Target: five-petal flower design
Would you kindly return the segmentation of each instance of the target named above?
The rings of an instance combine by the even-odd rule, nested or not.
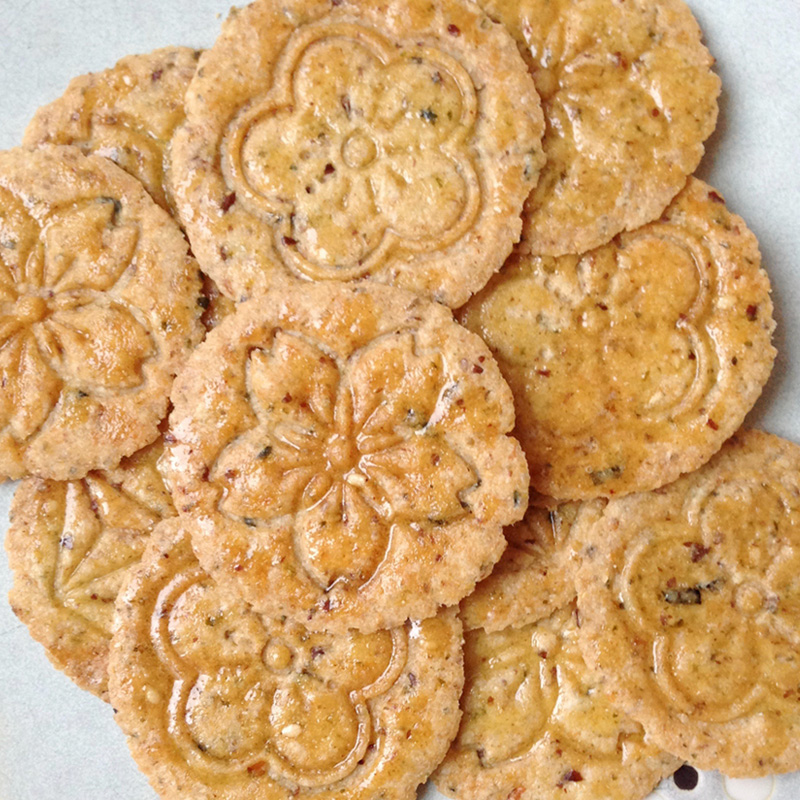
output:
[[[138,239],[138,227],[119,221],[119,202],[107,196],[85,201],[54,212],[40,225],[9,192],[2,192],[0,224],[0,375],[4,392],[0,393],[0,427],[17,442],[25,441],[44,425],[66,386],[84,395],[101,394],[110,389],[130,389],[142,383],[141,366],[156,351],[150,333],[123,302],[115,298],[112,291],[129,267]]]
[[[357,768],[374,736],[369,700],[385,694],[396,683],[406,664],[408,643],[405,628],[365,635],[354,632],[345,635],[313,634],[295,624],[261,618],[232,595],[225,593],[198,567],[181,570],[161,592],[152,616],[151,631],[157,655],[173,676],[168,732],[190,766],[214,773],[264,775],[308,788],[325,786],[347,777]]]
[[[223,164],[228,185],[236,191],[236,198],[275,224],[275,247],[285,265],[297,273],[314,279],[359,277],[378,269],[395,246],[420,254],[448,247],[471,228],[480,208],[480,186],[469,151],[469,139],[477,117],[477,97],[470,76],[454,58],[439,50],[419,44],[398,49],[375,32],[354,23],[307,25],[294,34],[280,60],[268,96],[245,107],[231,125],[225,141]]]
[[[724,722],[745,714],[765,695],[797,687],[785,655],[800,645],[796,624],[800,599],[800,511],[790,493],[777,484],[736,476],[719,484],[712,483],[690,497],[689,527],[682,525],[671,535],[640,537],[626,553],[622,601],[640,635],[653,639],[654,672],[660,687],[675,708],[690,711],[708,722]],[[751,667],[754,662],[776,665],[769,680]],[[643,569],[644,564],[659,564],[659,570]]]
[[[379,338],[341,363],[320,345],[293,333],[278,331],[269,350],[256,349],[250,353],[247,374],[248,395],[258,423],[223,449],[209,477],[224,488],[219,510],[252,526],[276,524],[287,517],[292,518],[296,556],[301,567],[318,586],[325,590],[341,579],[357,586],[366,582],[379,566],[390,543],[392,526],[400,521],[419,531],[434,525],[444,525],[468,513],[464,493],[479,483],[474,469],[449,442],[433,416],[444,382],[442,363],[438,354],[417,354],[413,331],[404,331]]]

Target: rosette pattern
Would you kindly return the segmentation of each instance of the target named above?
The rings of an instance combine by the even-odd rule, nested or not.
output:
[[[149,627],[157,656],[173,677],[167,731],[190,767],[200,773],[264,776],[306,788],[325,787],[350,775],[364,758],[374,735],[369,701],[388,692],[401,675],[407,659],[407,634],[403,628],[366,635],[351,632],[343,637],[309,633],[301,626],[262,619],[237,599],[220,592],[215,583],[198,567],[180,571],[160,593]]]
[[[794,662],[800,642],[796,622],[800,608],[800,509],[790,489],[751,477],[732,477],[718,485],[710,482],[690,499],[689,525],[671,535],[641,538],[626,552],[622,602],[642,636],[653,639],[654,674],[661,689],[674,707],[708,722],[722,723],[748,714],[759,701],[771,694],[782,701],[798,690]],[[769,678],[751,666],[756,662],[774,665]],[[645,563],[662,565],[658,571],[642,569]],[[634,580],[634,575],[646,574],[646,580]]]
[[[18,442],[26,441],[44,425],[66,388],[84,396],[101,395],[110,389],[129,389],[142,384],[141,366],[157,349],[150,333],[122,299],[113,294],[130,265],[139,234],[137,225],[119,220],[120,202],[108,196],[85,200],[51,214],[41,223],[33,219],[13,195],[0,189],[0,339],[0,373],[3,389],[0,398],[0,428]]]
[[[227,446],[218,459],[210,477],[224,488],[219,510],[252,526],[285,524],[287,517],[293,526],[294,548],[298,563],[316,585],[326,590],[341,579],[356,587],[368,581],[382,561],[391,540],[393,525],[402,524],[423,535],[426,529],[454,521],[468,513],[466,494],[480,483],[474,469],[447,440],[446,432],[434,414],[445,382],[440,356],[431,353],[417,354],[413,332],[407,331],[380,337],[341,363],[320,345],[296,334],[278,331],[269,350],[256,349],[250,353],[247,374],[249,402],[255,414],[256,425]]]
[[[477,115],[477,97],[470,76],[456,60],[438,49],[417,45],[399,49],[374,31],[353,23],[306,25],[292,37],[276,68],[272,90],[263,100],[247,106],[233,122],[226,139],[222,162],[227,183],[252,211],[275,223],[275,248],[286,266],[296,273],[315,279],[360,277],[379,268],[395,246],[420,254],[449,247],[470,229],[480,209],[480,186],[468,148]]]

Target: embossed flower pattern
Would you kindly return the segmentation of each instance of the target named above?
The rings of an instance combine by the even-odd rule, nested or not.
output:
[[[519,260],[515,277],[502,283],[491,296],[486,312],[502,320],[502,328],[489,332],[489,340],[512,369],[524,370],[526,384],[543,389],[526,393],[535,411],[535,420],[553,436],[582,437],[588,430],[596,433],[597,421],[609,414],[645,422],[666,418],[675,419],[695,408],[710,386],[709,369],[714,363],[714,343],[702,326],[711,306],[711,258],[703,244],[689,232],[675,225],[652,224],[642,231],[624,235],[620,241],[581,256]],[[503,315],[494,309],[519,308],[519,313]],[[571,412],[565,415],[562,398],[566,398]],[[669,262],[669,271],[659,267]]]
[[[403,628],[366,635],[351,632],[343,637],[309,633],[300,626],[263,619],[229,595],[221,594],[216,585],[198,567],[178,574],[161,594],[153,614],[151,627],[156,653],[173,676],[169,733],[190,764],[215,773],[228,771],[287,780],[304,787],[324,786],[346,777],[359,765],[373,736],[373,722],[368,701],[389,691],[405,668],[408,636]]]
[[[110,294],[127,270],[137,244],[138,227],[121,221],[119,203],[109,196],[83,201],[67,209],[54,212],[41,227],[7,191],[0,197],[4,210],[0,220],[0,367],[3,389],[0,395],[0,426],[10,430],[15,439],[24,441],[44,425],[65,386],[85,395],[101,394],[108,389],[130,389],[142,383],[141,364],[156,351],[150,334],[123,303]]]
[[[302,27],[286,47],[267,98],[243,109],[227,135],[224,163],[226,178],[238,197],[276,223],[276,248],[287,267],[314,279],[358,277],[378,268],[395,244],[420,253],[436,250],[455,242],[470,228],[479,208],[479,186],[467,144],[477,115],[477,99],[471,79],[457,61],[439,50],[417,45],[398,50],[373,31],[357,25],[343,24]]]
[[[253,526],[273,524],[287,517],[292,518],[297,559],[309,577],[325,590],[341,579],[357,586],[367,581],[379,566],[390,543],[393,524],[405,524],[417,531],[454,521],[466,514],[465,492],[479,483],[474,468],[447,442],[446,431],[432,417],[444,383],[442,363],[437,354],[417,354],[412,331],[383,336],[342,363],[300,335],[278,331],[269,351],[255,350],[250,354],[247,379],[250,403],[258,423],[223,450],[210,477],[225,488],[219,509]]]
[[[796,629],[793,623],[800,605],[800,511],[781,487],[749,479],[732,479],[699,493],[688,525],[671,534],[640,540],[625,556],[623,604],[641,635],[653,637],[654,671],[661,688],[677,708],[687,710],[709,722],[723,722],[746,713],[763,695],[796,687],[788,663],[782,671],[782,653],[800,646]],[[769,681],[750,667],[756,654],[760,663],[775,663],[775,670]],[[662,565],[658,572],[638,568],[645,563]],[[644,581],[636,575],[648,575]]]

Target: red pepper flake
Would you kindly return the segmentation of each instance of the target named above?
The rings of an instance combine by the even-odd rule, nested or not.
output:
[[[725,203],[724,198],[715,191],[709,191],[708,197],[713,201],[719,203]]]
[[[255,762],[247,767],[247,771],[250,775],[255,777],[259,777],[263,776],[266,772],[266,761],[262,760]]]
[[[666,627],[668,623],[669,619],[667,615],[660,615],[660,623],[662,627]]]
[[[158,69],[154,71],[153,71],[151,75],[151,79],[153,83],[159,81],[163,74],[163,69]]]
[[[757,317],[758,306],[752,304],[747,306],[746,311],[747,319],[750,321],[755,321]]]
[[[517,786],[508,794],[506,800],[520,800],[524,793],[524,787],[520,786]]]
[[[659,116],[660,112],[658,108],[653,108],[651,111],[651,116],[655,118]]]
[[[707,426],[711,428],[712,430],[717,431],[719,428],[718,424],[712,419],[710,417],[707,422]]]
[[[476,374],[480,374],[484,372],[483,368],[477,365],[474,365],[472,371],[472,372]]]
[[[552,372],[548,369],[539,369],[541,370],[537,370],[537,374],[544,377],[550,377],[551,373]]]
[[[682,544],[690,550],[691,561],[694,563],[698,562],[710,552],[710,548],[704,546],[698,542],[687,541]]]
[[[689,360],[696,360],[696,355],[695,353],[690,351],[688,355]]]
[[[735,355],[733,358],[732,356],[731,363],[734,367],[735,366],[738,364],[738,359]]]
[[[562,788],[566,783],[571,782],[581,782],[583,779],[582,775],[576,770],[570,769],[565,773],[557,785]]]
[[[672,577],[668,579],[666,584],[668,588],[673,588],[677,585],[677,581],[675,577]]]
[[[545,650],[541,650],[537,652],[539,653],[538,654],[541,659],[546,660],[548,656],[548,652]]]
[[[608,307],[606,304],[598,302],[596,305],[599,308],[604,311],[608,311]]]
[[[452,23],[448,25],[447,31],[450,35],[455,36],[460,36],[461,32],[459,27]]]
[[[623,69],[627,69],[629,65],[627,60],[622,56],[621,52],[618,51],[613,54],[613,58],[615,65]]]
[[[324,168],[324,174],[326,175],[330,175],[334,173],[335,172],[335,168],[332,163],[327,163]]]
[[[434,466],[437,466],[440,462],[440,455],[437,453],[433,453],[431,457],[431,461]]]
[[[225,196],[220,204],[220,207],[223,213],[227,212],[236,201],[236,192],[232,192]]]

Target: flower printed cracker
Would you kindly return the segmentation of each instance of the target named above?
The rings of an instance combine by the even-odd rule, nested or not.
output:
[[[18,478],[28,473],[57,480],[81,478],[90,469],[109,468],[157,437],[173,376],[202,336],[197,301],[200,290],[197,267],[177,226],[148,196],[139,183],[103,158],[81,155],[77,149],[45,146],[36,151],[14,150],[0,154],[0,374],[4,390],[0,397],[0,477]]]
[[[581,615],[581,646],[589,664],[603,672],[613,700],[642,724],[655,742],[701,769],[719,769],[727,775],[749,777],[797,769],[800,764],[798,697],[798,666],[800,662],[798,559],[800,552],[800,457],[798,446],[756,430],[738,434],[702,469],[657,492],[635,495],[610,502],[598,524],[581,530],[580,547],[583,565],[578,575],[578,596]]]
[[[161,797],[233,798],[333,797],[344,791],[351,798],[409,798],[444,754],[458,724],[458,698],[463,682],[460,626],[453,611],[403,627],[367,634],[313,634],[293,623],[262,618],[239,599],[223,590],[197,563],[182,523],[169,521],[158,526],[151,547],[119,598],[120,624],[113,643],[111,697],[135,758]]]
[[[642,728],[615,708],[603,694],[603,677],[587,667],[580,654],[574,603],[533,624],[489,633],[478,629],[465,634],[465,689],[461,703],[464,714],[457,739],[432,779],[439,790],[458,800],[554,800],[565,796],[584,800],[640,800],[681,764],[677,758],[659,750],[646,736]]]
[[[517,416],[516,434],[528,456],[532,485],[542,494],[561,499],[585,499],[621,495],[661,486],[702,465],[733,434],[759,396],[772,368],[775,352],[770,340],[774,325],[768,277],[761,267],[757,241],[742,219],[728,211],[719,193],[693,177],[660,219],[579,257],[539,258],[519,254],[510,259],[500,274],[461,311],[461,322],[487,340],[514,392]]]
[[[174,142],[173,180],[181,215],[201,263],[227,296],[240,300],[296,278],[314,281],[372,279],[427,294],[455,308],[487,281],[518,239],[521,204],[535,183],[542,160],[540,141],[544,124],[532,82],[508,34],[468,3],[452,0],[425,7],[399,0],[387,7],[373,3],[294,1],[288,6],[262,0],[231,16],[214,48],[207,53],[187,95],[187,123]],[[232,58],[239,70],[235,84],[229,79]]]
[[[128,56],[109,69],[75,78],[61,97],[38,110],[26,129],[22,144],[30,148],[42,143],[77,146],[87,155],[92,153],[108,158],[141,182],[156,202],[167,211],[174,214],[174,203],[165,184],[165,168],[169,162],[168,145],[175,130],[184,120],[183,99],[190,80],[194,74],[201,51],[184,48],[162,48],[149,54]]]
[[[176,384],[167,463],[179,511],[196,519],[191,533],[198,557],[217,581],[237,592],[261,612],[273,616],[285,614],[312,629],[369,631],[432,614],[439,604],[456,604],[489,569],[505,547],[501,526],[521,518],[527,503],[527,473],[519,445],[506,435],[513,423],[510,394],[482,341],[454,323],[448,309],[399,290],[378,286],[359,288],[327,282],[272,294],[245,306],[210,334]]]
[[[176,513],[157,468],[157,461],[163,452],[162,438],[126,459],[116,469],[90,473],[80,481],[54,481],[28,477],[19,485],[12,501],[6,549],[15,580],[8,599],[16,615],[28,626],[32,636],[44,646],[52,663],[67,673],[78,685],[106,699],[108,656],[115,600],[126,573],[140,561],[151,531],[159,521]]]

